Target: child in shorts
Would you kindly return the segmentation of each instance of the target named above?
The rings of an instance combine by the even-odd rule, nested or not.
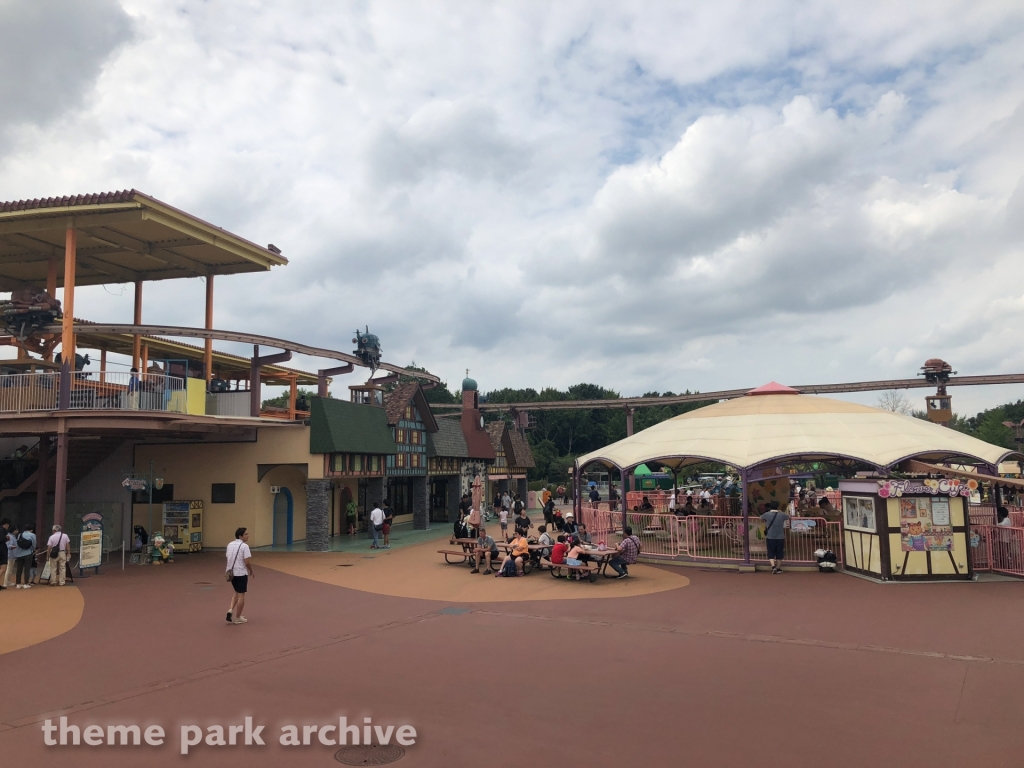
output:
[[[499,509],[499,523],[501,531],[501,536],[503,540],[507,539],[507,533],[509,510],[503,507]]]

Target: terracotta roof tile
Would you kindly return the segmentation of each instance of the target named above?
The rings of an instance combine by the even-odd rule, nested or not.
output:
[[[515,467],[521,467],[530,468],[535,467],[535,462],[528,441],[522,433],[515,429],[509,429],[508,434],[513,451],[514,461],[510,463]]]
[[[28,210],[102,204],[109,204],[133,202],[137,191],[133,189],[111,192],[24,200],[0,202],[0,212],[8,212]]]
[[[506,426],[503,421],[495,421],[487,424],[486,427],[491,443],[493,449],[497,452],[504,452],[505,448],[502,438]]]
[[[392,426],[396,425],[398,421],[402,419],[405,409],[409,404],[419,385],[415,382],[399,382],[391,392],[385,394],[384,401],[384,407],[387,417],[387,423]]]

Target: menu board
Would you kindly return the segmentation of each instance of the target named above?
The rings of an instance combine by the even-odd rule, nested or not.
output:
[[[902,551],[951,551],[953,547],[953,538],[950,520],[949,499],[919,498],[899,498],[900,514],[901,544]]]

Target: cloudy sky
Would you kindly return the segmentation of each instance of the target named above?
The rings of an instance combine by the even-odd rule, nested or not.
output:
[[[0,200],[136,188],[260,243],[277,243],[291,263],[271,274],[219,279],[215,325],[350,350],[353,328],[367,325],[382,338],[388,361],[421,364],[457,385],[467,367],[485,390],[505,386],[563,386],[586,380],[632,393],[755,386],[771,379],[793,384],[912,376],[927,357],[944,357],[962,374],[1024,372],[1024,7],[1020,2],[598,2],[265,2],[178,0],[0,0]],[[145,321],[201,325],[203,285],[170,281],[147,289]],[[131,289],[109,285],[82,292],[75,309],[92,320],[131,321]],[[1024,386],[957,391],[957,411],[966,412],[1024,395]]]

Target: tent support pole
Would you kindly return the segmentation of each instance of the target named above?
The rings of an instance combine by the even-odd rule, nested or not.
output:
[[[627,508],[626,497],[628,476],[626,469],[620,469],[620,483],[622,491],[621,496],[622,522],[622,530],[623,538],[625,538],[625,530],[627,518]]]
[[[746,468],[741,470],[742,490],[742,499],[741,501],[744,533],[743,545],[744,565],[751,565],[750,550],[750,528],[749,505],[749,492],[748,473]]]

